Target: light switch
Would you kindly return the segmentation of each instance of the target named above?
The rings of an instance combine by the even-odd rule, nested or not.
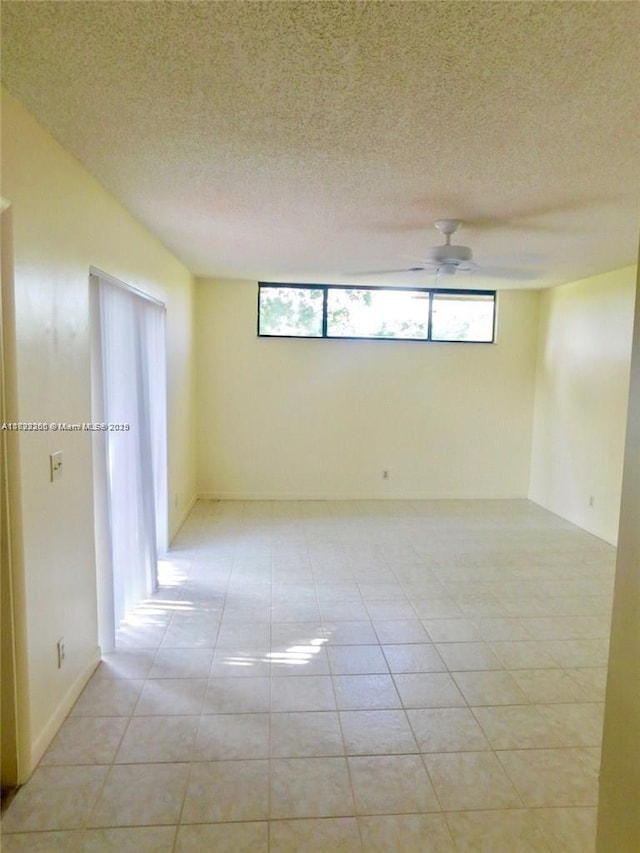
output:
[[[61,450],[50,455],[50,470],[51,482],[59,479],[62,477],[63,455]]]

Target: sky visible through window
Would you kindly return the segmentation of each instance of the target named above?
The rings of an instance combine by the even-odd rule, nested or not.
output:
[[[434,296],[432,314],[432,341],[464,341],[489,342],[493,341],[495,301],[493,294],[450,294],[436,293]]]
[[[352,337],[372,337],[428,339],[429,305],[428,294],[422,294],[416,291],[386,290],[330,289],[328,293],[327,316],[327,336]]]

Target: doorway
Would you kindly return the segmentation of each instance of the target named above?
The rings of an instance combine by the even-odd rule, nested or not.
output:
[[[27,737],[29,729],[27,690],[28,685],[24,591],[24,565],[22,557],[22,540],[18,432],[4,429],[0,431],[0,650],[0,690],[2,697],[0,704],[0,782],[2,806],[7,803],[13,790],[25,780],[28,773],[30,757]],[[18,422],[17,399],[17,380],[12,227],[12,212],[9,203],[2,199],[0,203],[1,230],[0,243],[1,266],[0,271],[0,423]]]
[[[103,653],[115,650],[117,630],[130,611],[157,589],[157,559],[167,546],[167,469],[165,305],[99,270],[92,270],[90,277],[94,486],[94,505],[96,529],[96,558],[98,577],[98,616],[99,642]]]

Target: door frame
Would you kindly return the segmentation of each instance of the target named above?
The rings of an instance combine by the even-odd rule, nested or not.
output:
[[[3,794],[26,781],[31,772],[26,615],[25,571],[24,565],[20,478],[19,431],[1,430],[0,435],[0,587],[2,605],[0,613],[0,681],[2,696],[0,724],[0,781]],[[0,203],[1,234],[0,299],[0,423],[18,422],[18,396],[15,295],[14,288],[12,213],[9,201],[2,199]]]

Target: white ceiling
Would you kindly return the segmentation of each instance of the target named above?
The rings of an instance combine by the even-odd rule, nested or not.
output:
[[[476,263],[522,270],[525,280],[492,279],[480,273],[455,276],[456,286],[551,286],[636,262],[640,216],[640,3],[636,2],[255,2],[4,2],[2,6],[2,73],[5,86],[140,220],[198,276],[288,281],[430,285],[435,277],[427,272],[357,277],[353,272],[414,266],[424,248],[441,241],[431,222],[452,216],[466,221],[455,241],[472,247]]]

